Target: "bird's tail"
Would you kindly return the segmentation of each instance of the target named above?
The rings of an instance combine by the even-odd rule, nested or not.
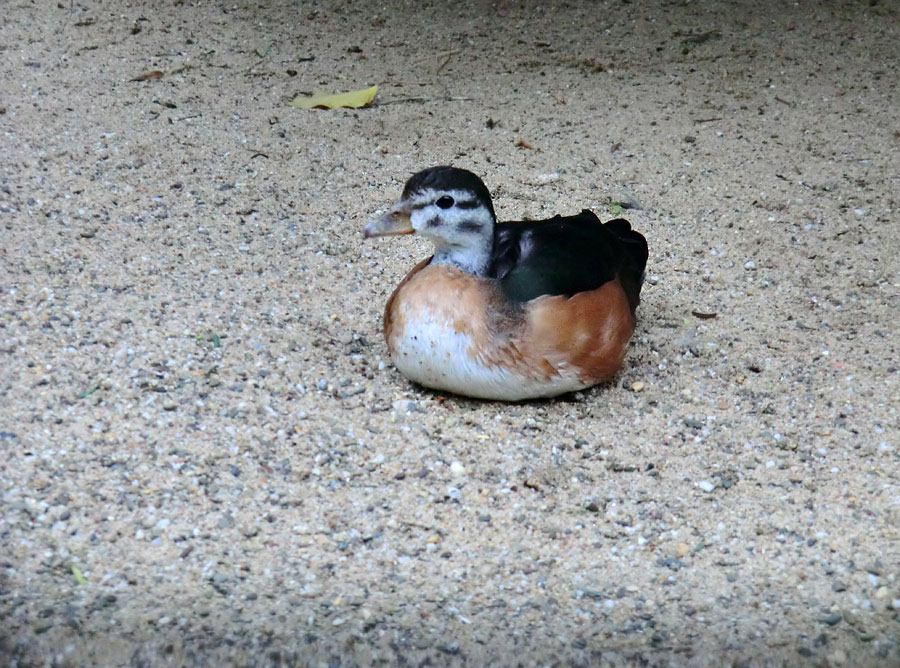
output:
[[[648,255],[648,245],[644,236],[631,228],[629,221],[619,218],[605,223],[605,227],[614,234],[624,245],[629,260],[628,264],[641,284],[644,280]]]

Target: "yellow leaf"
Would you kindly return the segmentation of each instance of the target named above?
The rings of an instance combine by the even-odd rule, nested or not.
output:
[[[342,107],[360,108],[371,103],[377,92],[377,85],[369,88],[339,94],[317,93],[311,96],[298,96],[288,103],[291,106],[302,109],[323,108],[332,109]]]
[[[73,575],[78,585],[85,585],[87,582],[86,578],[83,575],[80,569],[76,565],[72,564],[71,569]]]

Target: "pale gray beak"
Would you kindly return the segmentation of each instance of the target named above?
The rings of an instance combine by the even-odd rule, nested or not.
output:
[[[410,234],[415,232],[410,219],[410,211],[408,205],[402,201],[398,201],[386,212],[380,216],[368,222],[364,229],[364,238],[395,235]]]

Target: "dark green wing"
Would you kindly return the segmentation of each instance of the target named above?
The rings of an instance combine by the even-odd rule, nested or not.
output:
[[[513,302],[525,302],[543,295],[572,295],[579,292],[596,289],[605,283],[618,277],[625,290],[633,311],[637,306],[648,254],[646,239],[621,218],[603,224],[591,211],[585,210],[578,215],[566,217],[557,216],[549,220],[500,223],[496,225],[494,256],[491,275],[499,280],[504,295]]]

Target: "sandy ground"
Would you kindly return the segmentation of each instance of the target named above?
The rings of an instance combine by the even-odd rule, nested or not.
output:
[[[0,487],[0,655],[8,666],[193,665],[896,665],[900,662],[900,359],[896,330],[900,293],[900,103],[900,8],[893,2],[708,3],[574,2],[551,12],[528,3],[319,2],[4,2],[0,32],[0,281]],[[396,198],[410,173],[440,162],[471,168],[489,183],[501,219],[538,217],[590,208],[607,217],[623,212],[650,241],[650,262],[635,340],[617,382],[556,401],[508,405],[438,395],[413,386],[390,366],[380,331],[382,307],[399,278],[429,249],[417,239],[362,240],[363,222]],[[360,88],[380,83],[376,104],[361,110],[301,111],[285,105],[297,93]]]

